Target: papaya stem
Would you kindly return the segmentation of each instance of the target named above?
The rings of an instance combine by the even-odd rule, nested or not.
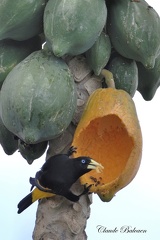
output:
[[[103,69],[102,68],[101,74],[105,79],[105,83],[106,83],[108,87],[113,88],[115,88],[115,84],[114,80],[113,75],[109,70]]]

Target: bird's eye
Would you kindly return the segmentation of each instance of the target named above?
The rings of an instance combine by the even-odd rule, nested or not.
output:
[[[83,164],[87,163],[86,162],[85,159],[82,159],[81,162]]]

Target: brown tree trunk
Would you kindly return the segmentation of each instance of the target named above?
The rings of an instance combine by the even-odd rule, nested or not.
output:
[[[40,200],[37,212],[35,226],[33,234],[33,240],[84,240],[88,238],[85,232],[85,230],[88,217],[89,219],[90,213],[91,195],[86,194],[80,198],[79,202],[75,203],[69,201],[63,197],[59,196],[47,199]],[[101,81],[92,74],[90,69],[86,63],[86,59],[82,56],[78,56],[72,59],[66,59],[75,80],[76,85],[77,89],[77,109],[72,121],[72,122],[66,131],[62,135],[55,139],[49,142],[49,148],[47,152],[47,159],[51,156],[60,153],[66,153],[71,145],[75,128],[78,123],[84,108],[86,102],[89,96],[93,91],[101,86]],[[72,191],[78,195],[83,192],[83,186],[81,186],[79,181],[73,185]]]
[[[86,223],[90,215],[90,206],[91,202],[90,197],[92,196],[85,195],[80,198],[79,202],[75,203],[69,201],[63,197],[58,196],[45,200],[41,200],[37,210],[36,225],[33,234],[33,239],[36,240],[52,240],[50,239],[57,240],[84,240],[88,238],[85,232]],[[73,187],[73,192],[77,194],[81,194],[83,188],[78,181]]]

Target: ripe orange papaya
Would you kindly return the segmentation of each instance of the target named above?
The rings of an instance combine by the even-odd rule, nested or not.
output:
[[[90,97],[87,104],[80,121],[76,129],[73,140],[72,145],[78,148],[74,156],[80,156],[85,155],[89,156],[102,164],[104,168],[103,172],[99,173],[91,171],[80,178],[82,184],[92,185],[90,191],[98,194],[103,201],[110,201],[117,192],[131,182],[135,176],[139,168],[142,154],[142,135],[134,103],[130,95],[123,90],[119,90],[112,88],[108,88],[104,89],[97,89]]]

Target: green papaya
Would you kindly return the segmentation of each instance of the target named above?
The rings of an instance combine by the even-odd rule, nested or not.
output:
[[[87,62],[91,68],[94,72],[95,75],[100,75],[101,71],[105,66],[109,60],[111,52],[111,45],[110,40],[108,35],[103,32],[101,34],[96,41],[92,47],[86,52],[86,56]]]
[[[139,62],[137,62],[138,70],[138,79],[139,77],[138,84],[138,89],[137,89],[141,94],[146,101],[148,101],[152,100],[155,94],[157,89],[160,85],[160,54],[159,54],[155,61],[155,65],[153,69],[147,69]]]
[[[18,148],[18,142],[15,137],[14,134],[9,131],[4,125],[0,116],[0,143],[4,151],[7,155],[12,155]]]
[[[4,80],[8,74],[12,69],[15,66],[21,61],[34,51],[39,50],[42,48],[41,44],[41,40],[39,36],[37,36],[25,41],[17,41],[9,39],[1,40],[0,43],[0,54],[1,58],[0,77],[0,89],[2,85]]]
[[[46,3],[47,0],[34,0],[30,1],[26,0],[18,0],[14,1],[8,0],[2,0],[0,4],[0,21],[1,25],[0,32],[0,40],[7,39],[7,38],[15,40],[26,40],[35,36],[43,31],[43,16],[44,10]]]
[[[107,66],[107,69],[111,72],[112,72],[115,84],[115,87],[118,89],[122,89],[129,93],[131,96],[132,97],[133,97],[137,89],[138,83],[138,69],[135,61],[130,59],[125,58],[118,54],[114,54],[114,55],[109,62]]]
[[[7,76],[1,88],[0,101],[0,111],[3,122],[7,128],[23,141],[28,144],[33,144],[53,139],[63,132],[67,128],[71,121],[76,107],[76,97],[77,97],[74,80],[68,67],[64,60],[56,57],[50,52],[39,50],[31,54],[12,69],[10,73]]]
[[[78,55],[88,50],[94,43],[97,39],[101,32],[106,22],[107,13],[107,9],[105,4],[105,0],[82,0],[84,1],[76,0],[69,0],[65,1],[61,0],[49,0],[45,8],[44,15],[44,32],[47,40],[50,44],[52,48],[53,52],[56,56],[61,57],[66,54],[71,55]]]
[[[154,68],[155,60],[159,53],[160,49],[160,19],[158,14],[153,8],[149,6],[147,2],[143,0],[138,1],[124,0],[111,0],[108,9],[108,18],[107,25],[108,33],[112,42],[113,46],[117,52],[123,56],[130,59],[141,62],[146,68]]]
[[[35,160],[41,157],[45,152],[47,147],[48,141],[42,142],[35,144],[27,144],[22,141],[19,138],[18,143],[18,147],[19,151],[22,156],[28,163],[28,164],[32,164],[34,160]]]

